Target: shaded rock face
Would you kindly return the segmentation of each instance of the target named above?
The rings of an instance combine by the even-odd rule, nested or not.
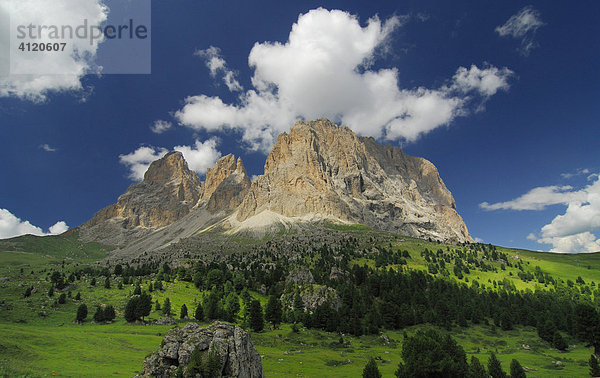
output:
[[[211,214],[216,213],[229,215],[240,203],[250,188],[250,180],[247,175],[241,158],[235,159],[234,155],[228,155],[220,159],[212,169],[208,169],[206,183],[201,182],[195,172],[191,171],[180,152],[173,151],[151,164],[146,173],[142,182],[131,185],[124,194],[119,197],[117,203],[100,210],[92,219],[80,227],[80,238],[86,241],[97,241],[108,245],[123,246],[134,241],[143,239],[159,228],[171,225],[185,217],[190,217],[211,219],[206,213]],[[171,233],[177,239],[177,230]],[[178,229],[185,228],[185,225],[179,225]]]
[[[354,223],[360,223],[379,229],[399,232],[418,237],[430,237],[441,240],[459,242],[472,241],[462,218],[458,215],[453,197],[441,179],[435,166],[427,160],[406,155],[398,147],[378,145],[373,138],[360,138],[347,127],[339,127],[327,120],[321,119],[316,121],[299,121],[291,129],[289,134],[284,133],[280,135],[265,163],[265,173],[253,182],[247,195],[238,210],[237,221],[243,221],[266,210],[292,217],[316,214]]]
[[[172,328],[165,336],[158,351],[147,357],[144,362],[141,377],[172,377],[176,375],[176,371],[180,366],[184,369],[189,364],[191,355],[197,347],[201,351],[216,350],[220,356],[221,362],[220,376],[227,377],[245,377],[249,378],[264,377],[261,358],[249,338],[249,334],[237,326],[218,321],[205,328],[201,328],[197,323],[187,323],[184,328]]]
[[[130,186],[124,194],[120,196],[116,204],[107,207],[99,211],[85,226],[92,227],[110,219],[118,218],[121,222],[121,226],[126,229],[130,229],[140,226],[145,228],[160,227],[168,225],[186,215],[197,203],[202,193],[202,186],[196,174],[188,168],[187,164],[180,152],[175,151],[169,153],[162,158],[152,163],[145,174],[143,181]]]
[[[241,157],[236,160],[234,154],[230,154],[220,159],[219,159],[213,168],[207,170],[205,187],[202,199],[207,201],[207,209],[212,212],[225,211],[232,211],[238,207],[248,192],[251,183],[244,166]]]

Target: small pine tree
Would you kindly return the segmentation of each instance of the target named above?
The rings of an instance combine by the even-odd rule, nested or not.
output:
[[[90,286],[95,286],[96,284],[96,279],[97,278],[93,277],[90,284],[92,285]]]
[[[109,289],[110,289],[111,285],[110,286],[110,281],[109,277],[106,277],[104,284],[104,288]]]
[[[473,356],[471,358],[471,362],[469,366],[469,375],[468,373],[469,378],[489,378],[489,376],[486,371],[484,366],[481,363],[477,357]]]
[[[159,301],[157,299],[155,302],[155,309],[156,311],[160,311],[161,310],[161,306]]]
[[[273,323],[276,327],[282,320],[282,307],[281,302],[278,298],[274,296],[270,296],[265,310],[265,317],[267,321]]]
[[[133,295],[141,295],[141,287],[138,285],[137,284],[134,290]]]
[[[125,309],[124,316],[127,322],[134,322],[136,319],[136,309],[138,298],[139,297],[134,297],[129,300],[127,304]]]
[[[81,300],[81,296],[80,292],[78,292],[75,297],[74,299],[78,301]]]
[[[51,297],[53,297],[54,293],[54,286],[51,286],[48,292],[48,296]]]
[[[170,316],[171,314],[171,306],[170,299],[168,298],[166,298],[163,305],[162,313],[166,316]]]
[[[116,315],[114,307],[112,305],[108,305],[104,310],[104,321],[105,321],[109,322],[114,320],[116,317]]]
[[[235,292],[231,291],[226,297],[223,311],[225,320],[233,322],[237,319],[238,315],[240,309],[239,298]]]
[[[250,316],[249,322],[250,328],[256,332],[262,331],[264,327],[264,319],[263,315],[262,308],[258,300],[253,300],[250,304],[249,318]]]
[[[94,321],[98,323],[102,322],[105,320],[104,311],[102,307],[98,305],[95,313],[93,317]]]
[[[523,368],[518,361],[518,360],[514,359],[511,361],[510,368],[510,377],[513,378],[525,378],[526,374]]]
[[[204,315],[202,306],[199,302],[195,310],[194,317],[197,321],[203,321],[204,319]]]
[[[381,378],[382,376],[377,366],[375,359],[371,357],[368,362],[365,366],[362,374],[363,378]]]
[[[60,297],[59,295],[58,303],[61,304],[65,304],[66,302],[66,297],[67,297],[65,293],[61,293]]]
[[[598,358],[593,354],[591,354],[589,361],[590,371],[589,371],[591,376],[594,377],[600,377],[600,368]]]
[[[123,289],[123,284],[124,283],[120,282],[118,284],[118,289],[121,290]]]
[[[33,287],[28,287],[25,292],[24,295],[25,298],[30,297],[32,293],[33,289]]]
[[[205,372],[204,376],[209,377],[221,377],[221,371],[222,365],[220,356],[216,348],[211,348],[206,359],[205,367],[204,372]]]
[[[506,378],[506,375],[501,366],[501,362],[497,359],[496,355],[492,352],[490,357],[488,361],[488,369],[489,375],[493,378]]]
[[[85,304],[81,304],[78,308],[76,318],[77,322],[84,322],[88,314],[88,310],[86,305]]]
[[[203,363],[203,355],[200,349],[195,348],[190,357],[190,359],[185,371],[185,376],[193,377],[197,375],[203,376],[203,372],[204,368]]]
[[[555,331],[554,336],[553,334],[553,339],[552,343],[555,348],[562,351],[567,350],[568,346],[566,342],[562,336],[559,331]]]
[[[188,315],[188,310],[186,305],[184,303],[181,308],[180,315],[180,319],[185,319]]]
[[[143,320],[144,317],[149,315],[151,311],[152,307],[152,300],[151,296],[147,293],[146,292],[142,292],[140,296],[139,295],[138,300],[136,304],[136,318],[139,319],[141,318]]]

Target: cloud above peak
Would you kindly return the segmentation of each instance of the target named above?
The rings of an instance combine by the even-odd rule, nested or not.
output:
[[[171,149],[175,151],[180,151],[183,155],[190,169],[200,175],[204,175],[207,169],[212,167],[222,155],[217,149],[218,142],[216,138],[212,138],[203,142],[196,140],[194,144],[190,146],[176,146]],[[130,153],[119,155],[120,163],[127,167],[129,171],[128,178],[134,181],[143,181],[144,175],[151,163],[163,157],[169,150],[162,147],[146,146],[142,146]]]
[[[480,105],[500,90],[508,90],[511,70],[487,65],[482,68],[473,65],[469,68],[459,67],[453,77],[439,88],[400,88],[397,67],[373,69],[375,61],[389,49],[389,42],[394,32],[407,19],[395,16],[385,20],[372,16],[363,27],[356,16],[344,11],[319,8],[300,15],[297,21],[292,27],[286,42],[270,42],[256,43],[249,53],[248,64],[254,71],[251,81],[253,89],[244,90],[227,66],[218,49],[211,47],[196,54],[204,58],[212,76],[221,75],[230,91],[236,93],[237,101],[228,104],[221,98],[199,94],[185,99],[185,105],[174,115],[179,123],[193,129],[213,132],[231,128],[240,132],[248,149],[268,152],[278,134],[287,130],[297,119],[313,119],[325,117],[349,127],[359,134],[384,139],[413,141],[433,129],[451,123],[454,118],[469,114],[469,105],[476,97],[481,99]]]

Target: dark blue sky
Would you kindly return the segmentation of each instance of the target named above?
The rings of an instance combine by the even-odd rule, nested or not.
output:
[[[225,102],[235,104],[238,99],[216,78],[211,77],[204,60],[193,53],[215,45],[243,87],[249,90],[253,73],[247,58],[254,44],[268,41],[285,43],[298,16],[318,7],[343,10],[357,16],[364,28],[369,18],[378,15],[381,20],[409,15],[405,22],[389,35],[387,54],[378,54],[370,69],[397,68],[400,89],[439,88],[447,84],[459,67],[487,66],[510,68],[509,88],[488,97],[483,110],[476,111],[477,98],[468,109],[469,113],[420,136],[416,141],[381,141],[400,145],[408,154],[425,157],[436,165],[472,235],[492,244],[548,250],[554,246],[550,243],[542,244],[526,236],[532,233],[540,240],[541,228],[566,211],[569,201],[540,200],[542,210],[521,210],[509,204],[492,211],[480,208],[483,201],[491,204],[513,200],[537,187],[570,186],[553,192],[578,192],[593,184],[595,173],[600,173],[600,121],[600,29],[598,22],[600,3],[594,1],[562,2],[534,1],[530,6],[543,24],[522,37],[502,36],[495,30],[529,4],[520,1],[296,1],[152,1],[152,75],[90,75],[80,79],[87,93],[85,102],[79,92],[50,92],[42,103],[14,97],[0,97],[0,178],[0,208],[45,230],[61,219],[73,228],[89,219],[97,210],[112,203],[131,183],[128,168],[119,162],[119,155],[129,154],[143,145],[170,149],[219,136],[217,148],[223,155],[231,152],[243,158],[249,174],[261,174],[266,154],[248,150],[240,143],[241,131],[210,132],[179,126],[174,113],[183,108],[185,97],[197,95],[218,96]],[[156,120],[170,121],[174,127],[159,135],[149,130]],[[523,38],[529,38],[533,45],[526,55],[523,51]],[[594,232],[598,226],[590,225],[584,232]],[[47,151],[39,146],[46,144],[57,151]]]

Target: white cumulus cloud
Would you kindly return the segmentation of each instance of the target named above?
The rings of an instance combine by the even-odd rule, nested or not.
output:
[[[530,240],[536,240],[540,243],[552,245],[551,252],[575,253],[580,252],[595,252],[600,251],[600,240],[595,233],[600,229],[600,177],[593,175],[594,182],[578,190],[570,186],[552,186],[535,188],[515,200],[493,204],[485,202],[479,205],[484,209],[489,210],[511,209],[516,210],[542,210],[551,205],[561,204],[568,206],[563,214],[556,215],[550,223],[542,227],[538,236],[530,233],[526,238]]]
[[[155,134],[160,134],[168,130],[172,127],[172,123],[167,121],[161,120],[156,120],[151,127],[152,132],[157,133]]]
[[[183,155],[188,164],[189,168],[201,175],[205,174],[207,169],[212,167],[221,156],[221,154],[217,149],[217,141],[214,137],[203,142],[196,140],[193,146],[175,146],[172,150],[180,151]]]
[[[182,153],[190,169],[201,175],[205,174],[207,169],[213,166],[222,155],[217,148],[217,138],[212,138],[203,142],[196,140],[194,144],[190,146],[175,146],[172,150],[179,151]],[[142,146],[128,154],[119,155],[119,161],[129,169],[128,177],[134,181],[143,181],[144,175],[151,163],[163,157],[169,150],[162,147]]]
[[[0,76],[0,97],[15,97],[36,102],[44,101],[50,92],[79,91],[83,89],[81,79],[85,74],[97,72],[94,61],[100,39],[91,44],[86,39],[71,39],[67,44],[64,52],[56,53],[30,53],[12,54],[10,65],[25,74],[13,74]],[[43,0],[1,0],[0,5],[0,30],[11,30],[12,41],[20,41],[15,38],[16,30],[7,29],[7,25],[2,25],[10,20],[13,26],[24,25],[56,25],[61,26],[69,25],[74,28],[82,24],[83,20],[87,20],[89,25],[97,25],[107,19],[108,9],[101,0],[55,0],[51,1]],[[41,38],[36,39],[35,42],[57,42],[46,35]],[[5,73],[9,72],[9,67],[0,67],[0,72]],[[10,46],[0,46],[4,52],[11,51]],[[8,43],[6,39],[0,38],[0,45]],[[33,72],[39,72],[44,70],[44,74],[29,74]],[[66,73],[61,75],[51,74],[55,72]],[[8,63],[8,59],[1,62]]]
[[[240,131],[248,148],[268,152],[278,134],[287,130],[297,119],[313,119],[325,117],[348,126],[359,134],[392,140],[399,139],[414,141],[421,135],[443,125],[449,124],[454,118],[468,113],[468,105],[474,96],[482,97],[483,101],[500,90],[508,89],[508,80],[512,73],[509,69],[490,66],[480,68],[474,65],[469,68],[459,67],[452,79],[439,88],[399,88],[398,68],[371,69],[376,58],[389,48],[389,41],[394,30],[401,26],[403,18],[393,17],[383,21],[376,17],[369,19],[364,27],[356,17],[344,11],[319,8],[299,16],[285,43],[271,42],[256,43],[249,53],[249,65],[254,71],[251,81],[253,88],[245,91],[235,84],[231,90],[239,91],[236,103],[226,103],[220,98],[201,94],[186,98],[184,106],[175,115],[180,124],[195,129],[217,131],[226,128]],[[211,47],[200,53],[206,60],[212,76],[220,72],[228,73],[227,66],[218,49]]]
[[[544,25],[541,19],[539,11],[538,11],[531,6],[526,6],[517,13],[509,18],[503,25],[496,27],[495,31],[502,37],[510,36],[516,39],[521,39],[521,46],[520,50],[523,55],[528,55],[531,50],[537,46],[536,42],[534,40],[534,35],[538,28]]]
[[[57,234],[61,234],[65,232],[69,229],[69,226],[64,221],[60,221],[56,223],[53,226],[49,227],[50,234],[57,235]]]
[[[167,149],[147,146],[141,146],[133,152],[123,155],[119,155],[120,162],[130,170],[128,177],[134,181],[139,181],[143,180],[146,171],[152,162],[159,159],[165,155],[168,151]]]
[[[44,232],[40,227],[32,225],[28,220],[24,221],[14,215],[8,209],[0,209],[0,239],[9,238],[29,234],[40,236],[61,234],[69,229],[69,226],[63,221],[58,222],[49,228],[49,232]]]

